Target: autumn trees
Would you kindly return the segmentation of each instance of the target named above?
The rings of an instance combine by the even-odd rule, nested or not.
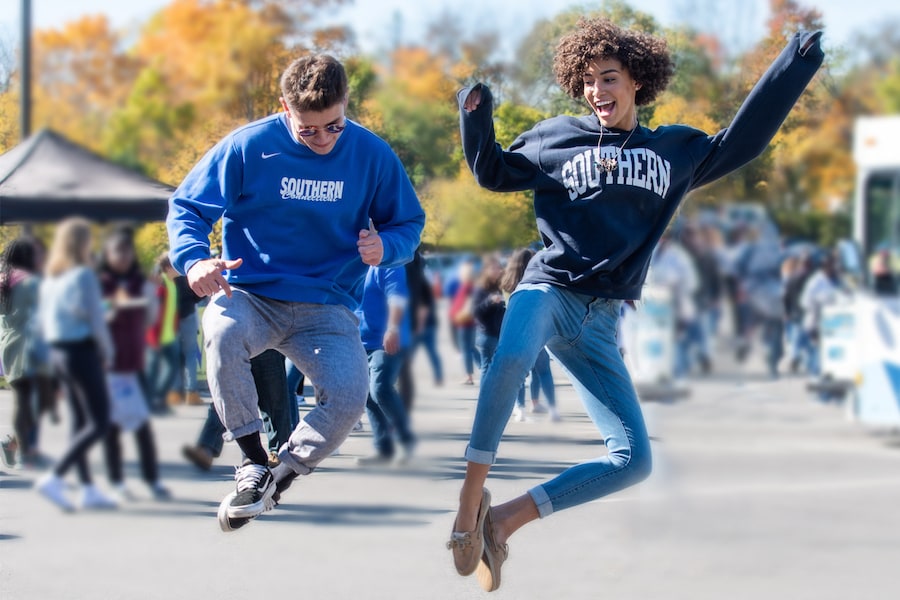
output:
[[[539,120],[558,113],[583,114],[587,109],[561,92],[552,79],[552,58],[556,41],[586,10],[567,10],[525,32],[513,56],[502,57],[497,26],[464,32],[451,11],[439,15],[420,44],[397,44],[383,56],[363,56],[355,46],[353,32],[328,18],[337,8],[353,9],[349,0],[173,0],[135,31],[117,31],[102,17],[89,15],[58,28],[34,32],[34,124],[50,127],[108,157],[170,184],[177,184],[202,153],[230,129],[279,109],[278,77],[290,58],[312,49],[333,52],[346,63],[352,91],[348,115],[385,137],[398,152],[429,214],[423,241],[432,245],[475,250],[527,244],[537,238],[530,198],[527,193],[500,195],[479,190],[468,173],[460,151],[455,91],[473,81],[488,81],[498,100],[494,121],[499,142],[505,146]],[[853,115],[861,113],[900,111],[900,40],[887,23],[881,39],[888,39],[893,51],[878,50],[877,33],[860,41],[852,63],[839,49],[829,48],[829,60],[763,156],[735,174],[694,192],[686,207],[737,199],[763,200],[778,213],[825,213],[846,205],[852,192],[853,166],[849,154]],[[799,28],[820,28],[821,15],[796,0],[771,0],[766,36],[750,48],[737,52],[713,33],[693,30],[689,23],[670,29],[620,0],[607,0],[588,12],[612,16],[619,23],[666,35],[676,59],[677,73],[668,91],[652,106],[640,109],[641,124],[686,123],[712,133],[727,125],[748,90],[783,45],[785,35]],[[0,43],[0,152],[18,143],[18,88],[9,48]],[[166,242],[159,226],[142,233],[142,242],[155,250]]]

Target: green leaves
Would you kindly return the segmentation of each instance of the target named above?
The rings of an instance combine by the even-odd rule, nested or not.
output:
[[[665,35],[678,67],[667,92],[653,105],[640,108],[639,117],[644,126],[683,122],[711,133],[728,124],[749,89],[783,45],[786,32],[821,27],[821,13],[794,0],[772,0],[766,37],[747,50],[738,49],[718,31],[702,33],[685,25],[665,31],[650,14],[638,11],[622,0],[609,0],[571,9],[537,23],[527,32],[513,57],[501,60],[500,40],[505,33],[490,30],[464,31],[453,13],[439,14],[422,43],[396,45],[388,56],[361,56],[353,51],[353,33],[329,17],[350,0],[172,0],[138,30],[115,31],[103,17],[89,15],[52,30],[34,32],[34,127],[48,126],[110,158],[170,184],[177,184],[204,152],[231,128],[279,110],[279,76],[290,59],[310,50],[330,51],[344,60],[352,87],[348,115],[386,138],[402,160],[427,209],[424,241],[434,245],[475,249],[525,245],[537,237],[529,194],[490,194],[476,186],[461,157],[455,92],[465,84],[484,80],[495,93],[495,129],[499,143],[505,147],[541,119],[557,114],[587,114],[585,104],[560,92],[552,68],[557,40],[583,16],[607,15],[620,25]],[[844,49],[828,48],[828,62],[790,115],[771,147],[756,162],[694,193],[694,201],[713,202],[734,198],[762,200],[775,210],[825,212],[849,201],[853,186],[853,164],[848,151],[854,114],[900,112],[900,42],[896,25],[888,20],[854,45],[854,62],[835,63]],[[0,84],[12,70],[10,85],[0,88],[0,152],[18,143],[18,83],[11,58],[16,53],[0,41]],[[147,234],[146,242],[154,248],[165,239]],[[725,17],[739,15],[719,3]]]

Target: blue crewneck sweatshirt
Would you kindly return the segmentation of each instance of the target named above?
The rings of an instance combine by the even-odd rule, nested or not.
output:
[[[293,137],[283,112],[243,126],[225,137],[198,162],[170,198],[167,221],[172,265],[185,275],[195,262],[211,257],[208,238],[214,224],[222,218],[223,259],[244,259],[240,267],[225,274],[229,284],[258,295],[279,300],[325,304],[342,304],[354,310],[360,298],[362,281],[368,268],[361,260],[357,248],[358,233],[373,221],[384,245],[383,266],[399,266],[412,259],[424,224],[424,212],[399,159],[383,140],[350,119],[330,153],[319,156]]]
[[[360,322],[360,332],[363,345],[367,352],[383,349],[383,341],[388,325],[390,306],[401,306],[406,309],[399,329],[401,349],[408,347],[411,340],[411,324],[409,310],[409,292],[405,268],[371,267],[365,276],[362,299],[356,311],[356,315]]]
[[[710,182],[746,164],[764,150],[823,61],[819,32],[796,34],[751,91],[729,126],[713,136],[684,125],[665,126],[652,130],[640,126],[632,132],[606,128],[600,141],[601,126],[596,115],[580,117],[558,116],[541,122],[517,138],[506,152],[496,143],[492,119],[493,103],[489,88],[482,86],[482,102],[469,114],[462,107],[472,87],[458,92],[462,138],[465,157],[480,186],[496,191],[534,190],[534,205],[538,228],[545,246],[531,261],[523,277],[523,283],[550,283],[592,296],[619,299],[639,299],[652,252],[683,198],[689,191]],[[597,164],[599,158],[618,158],[618,168],[604,174]],[[812,35],[813,45],[802,55],[800,49]]]

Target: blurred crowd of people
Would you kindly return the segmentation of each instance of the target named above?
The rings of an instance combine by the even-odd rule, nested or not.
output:
[[[91,223],[76,217],[59,224],[49,250],[36,238],[22,235],[6,246],[0,264],[0,327],[3,372],[15,395],[14,435],[3,442],[3,458],[16,469],[50,469],[37,481],[36,490],[67,511],[77,506],[68,495],[64,477],[74,467],[80,486],[79,506],[86,508],[112,508],[132,495],[125,483],[120,439],[123,432],[133,432],[140,457],[141,475],[151,494],[158,499],[169,498],[169,490],[161,483],[150,411],[160,406],[156,399],[171,388],[171,380],[161,377],[163,364],[170,374],[181,366],[177,354],[165,352],[165,345],[176,338],[177,324],[173,291],[162,259],[153,274],[145,277],[138,264],[133,232],[125,227],[114,230],[102,241],[100,256],[95,256]],[[45,413],[55,414],[56,396],[63,391],[71,412],[72,434],[66,451],[52,463],[40,451],[41,416]],[[95,486],[87,454],[97,444],[103,447],[110,494]]]
[[[15,397],[13,434],[1,443],[4,462],[16,469],[47,469],[35,488],[61,508],[112,508],[134,496],[125,482],[121,441],[123,433],[133,433],[139,458],[141,476],[153,498],[166,500],[171,494],[161,481],[151,416],[170,413],[172,403],[201,403],[198,387],[199,348],[196,309],[198,300],[171,267],[165,254],[159,257],[148,274],[139,264],[133,229],[123,226],[108,231],[96,246],[92,225],[82,218],[69,218],[58,225],[49,250],[38,238],[25,234],[8,243],[0,260],[0,353],[4,375]],[[42,416],[48,414],[53,422],[58,422],[57,399],[62,394],[67,400],[72,428],[69,446],[54,462],[41,452],[40,437]],[[87,456],[95,444],[103,447],[109,491],[105,492],[95,485]],[[70,499],[64,477],[74,467],[80,486],[79,502]]]
[[[61,223],[49,250],[36,238],[25,235],[7,244],[0,265],[0,344],[3,372],[16,400],[11,434],[3,443],[3,457],[15,469],[50,469],[35,484],[40,492],[68,511],[77,506],[67,495],[64,477],[74,467],[81,487],[81,507],[111,508],[134,497],[124,480],[121,439],[125,433],[133,433],[143,481],[154,498],[167,499],[170,491],[161,483],[151,416],[169,415],[176,404],[205,404],[198,376],[202,355],[198,340],[198,308],[202,303],[162,254],[147,275],[138,262],[133,230],[121,226],[106,233],[95,255],[89,222],[74,218]],[[754,349],[762,353],[768,373],[819,373],[819,326],[823,308],[849,290],[835,252],[808,244],[786,245],[772,225],[765,222],[728,229],[700,220],[679,219],[664,237],[651,261],[648,285],[668,290],[675,321],[675,379],[713,372],[727,329],[734,358],[743,362]],[[357,315],[370,369],[369,398],[356,430],[362,430],[364,415],[372,428],[373,454],[357,459],[361,465],[403,462],[411,458],[418,443],[412,419],[416,386],[411,367],[415,352],[422,347],[434,386],[445,385],[445,366],[436,341],[440,324],[445,320],[464,375],[461,386],[476,385],[488,368],[497,349],[506,306],[535,251],[525,247],[509,253],[462,258],[448,272],[431,268],[421,254],[403,268],[370,267]],[[300,421],[303,407],[313,405],[315,385],[282,355],[271,349],[251,360],[271,463],[278,464],[277,451]],[[545,413],[551,421],[559,421],[550,355],[544,350],[521,387],[512,419],[521,422]],[[184,458],[206,471],[221,453],[227,433],[211,403],[197,440],[182,447]],[[73,429],[68,450],[52,463],[40,450],[41,421],[60,422],[57,399],[62,393],[68,401]],[[103,448],[109,492],[103,492],[93,482],[86,455],[95,444]],[[898,288],[889,269],[881,269],[877,292],[895,294]],[[439,314],[442,299],[446,304],[446,315]]]
[[[677,218],[653,253],[646,286],[667,292],[674,321],[674,358],[670,372],[676,381],[712,373],[722,352],[730,352],[737,363],[745,363],[754,351],[760,355],[770,376],[777,377],[785,372],[819,376],[819,331],[824,307],[844,299],[860,284],[856,276],[845,272],[838,248],[824,248],[809,242],[784,240],[773,223],[765,219],[726,225],[707,216]],[[429,273],[436,296],[445,296],[449,304],[448,322],[455,347],[459,351],[465,375],[463,385],[474,385],[477,366],[484,372],[495,352],[506,304],[534,251],[525,247],[511,253],[461,257],[452,268],[433,268]],[[550,358],[543,352],[530,376],[532,412],[550,412],[555,420],[560,418],[554,404]],[[889,264],[890,254],[884,251],[872,261],[874,292],[896,296],[899,286]],[[524,387],[513,415],[516,420],[525,419]],[[543,392],[546,405],[539,400]]]
[[[711,372],[715,367],[715,359],[723,349],[716,346],[729,335],[734,358],[743,363],[753,350],[761,352],[768,374],[775,378],[785,371],[819,376],[819,331],[824,308],[849,294],[858,283],[843,270],[841,257],[837,249],[823,248],[809,242],[785,242],[771,222],[744,223],[731,228],[699,219],[680,219],[674,223],[654,252],[647,281],[649,285],[666,290],[670,294],[675,323],[675,356],[673,374],[676,379]],[[878,280],[881,293],[897,293],[892,273],[886,268]]]

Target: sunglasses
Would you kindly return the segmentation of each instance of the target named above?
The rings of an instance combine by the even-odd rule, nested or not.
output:
[[[316,135],[321,128],[328,133],[333,134],[337,134],[342,132],[346,128],[346,124],[342,125],[336,124],[330,124],[323,127],[310,126],[308,127],[299,128],[295,130],[297,134],[302,137],[311,137]]]

